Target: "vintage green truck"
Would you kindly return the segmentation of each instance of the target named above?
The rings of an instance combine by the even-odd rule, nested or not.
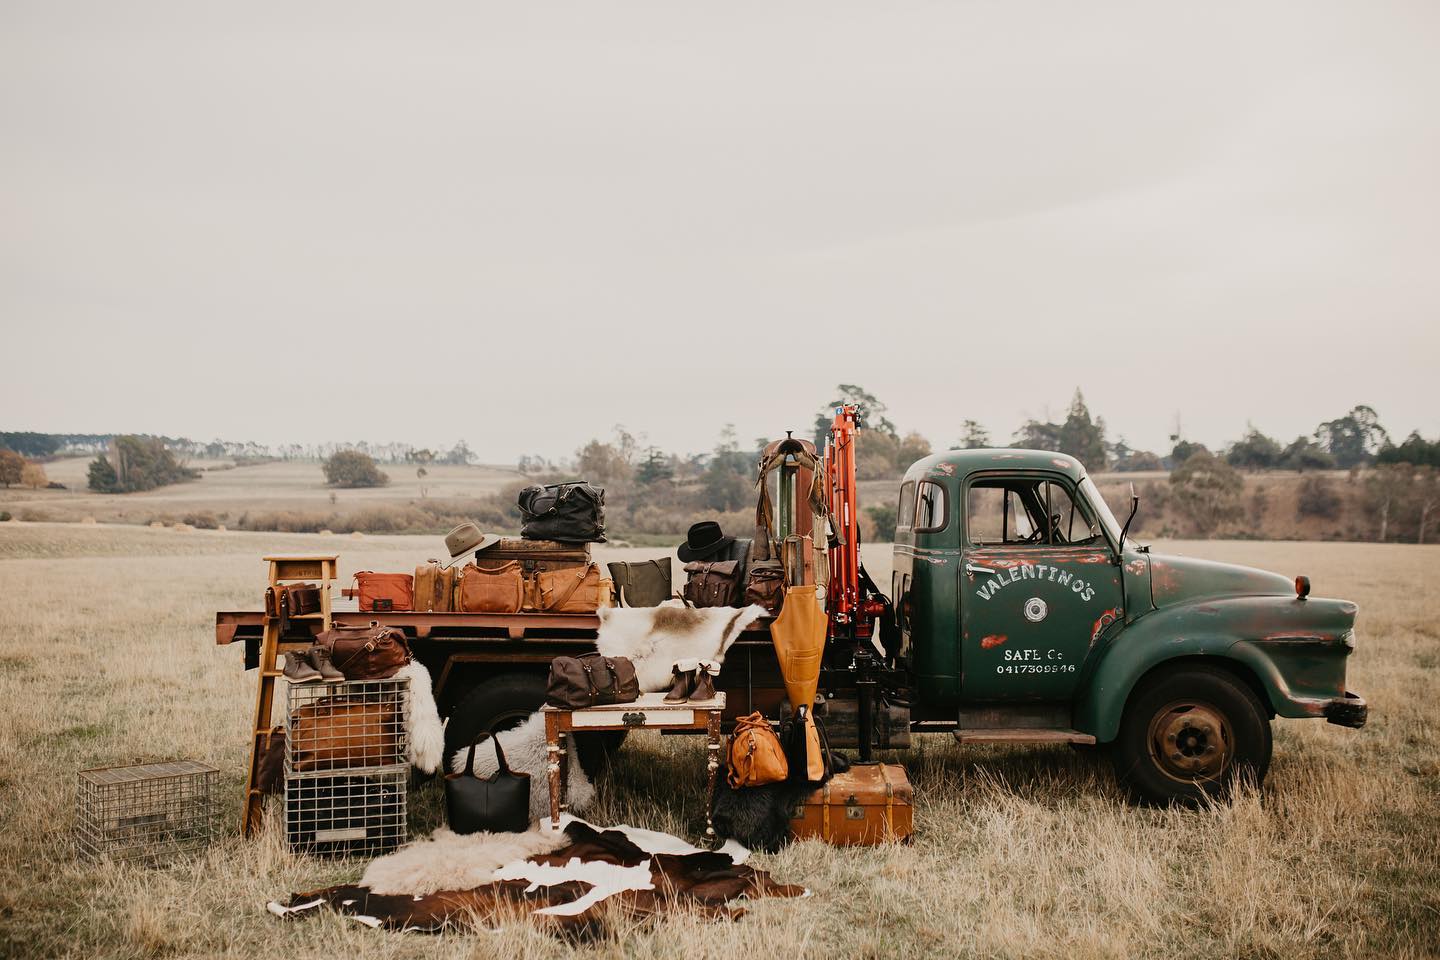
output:
[[[1195,799],[1242,776],[1262,781],[1271,756],[1270,718],[1320,718],[1352,728],[1365,724],[1367,703],[1346,689],[1346,663],[1355,646],[1355,603],[1309,597],[1309,581],[1245,567],[1154,553],[1129,538],[1078,461],[1068,456],[1031,450],[965,450],[929,456],[910,467],[901,485],[891,587],[899,635],[894,667],[908,677],[914,719],[953,718],[961,741],[1060,742],[1109,745],[1118,775],[1137,799],[1155,802]]]
[[[964,743],[1062,743],[1109,748],[1120,779],[1136,799],[1150,802],[1193,801],[1243,778],[1262,781],[1271,755],[1271,718],[1320,718],[1354,728],[1364,724],[1367,704],[1346,687],[1346,659],[1354,649],[1355,603],[1308,597],[1308,581],[1238,566],[1157,554],[1129,539],[1076,459],[1045,451],[967,449],[928,457],[911,466],[901,483],[890,598],[892,611],[875,633],[875,699],[858,697],[855,645],[830,641],[822,670],[820,714],[837,748],[858,742],[858,716],[869,714],[872,742],[881,749],[905,749],[913,732],[948,732]],[[517,723],[542,703],[550,658],[592,650],[599,618],[587,614],[367,613],[336,607],[337,623],[381,622],[407,630],[414,653],[430,669],[452,749],[480,733]],[[757,709],[776,719],[789,710],[764,619],[731,647],[716,685],[728,693],[727,722]],[[217,643],[245,642],[247,668],[257,665],[263,617],[259,610],[217,613]],[[317,625],[299,621],[281,649],[303,649]],[[591,767],[599,753],[580,743],[581,760]]]

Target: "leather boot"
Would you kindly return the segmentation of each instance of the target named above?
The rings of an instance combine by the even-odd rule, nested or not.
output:
[[[321,677],[325,682],[342,682],[346,679],[344,675],[333,663],[331,659],[332,652],[330,648],[320,644],[316,644],[307,651],[309,662],[318,669]]]
[[[684,703],[690,698],[695,678],[695,661],[682,661],[676,663],[672,668],[672,687],[662,700],[666,703]]]
[[[720,671],[720,664],[714,661],[701,660],[695,672],[695,683],[690,695],[690,702],[704,702],[713,700],[716,696],[716,690],[714,684],[714,679]]]
[[[301,683],[317,681],[321,679],[321,674],[311,663],[305,654],[294,652],[285,652],[286,664],[282,673],[290,682]]]

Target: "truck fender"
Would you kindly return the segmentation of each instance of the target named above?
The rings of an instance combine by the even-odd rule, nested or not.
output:
[[[1303,601],[1282,597],[1235,597],[1186,603],[1148,613],[1108,636],[1091,654],[1074,708],[1074,728],[1094,735],[1099,742],[1109,742],[1117,736],[1125,705],[1138,682],[1150,671],[1170,661],[1201,658],[1230,668],[1252,685],[1272,714],[1284,717],[1318,717],[1332,698],[1344,695],[1344,659],[1353,648],[1353,605],[1337,601]]]

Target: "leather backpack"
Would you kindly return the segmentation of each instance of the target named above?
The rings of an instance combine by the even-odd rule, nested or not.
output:
[[[633,702],[639,698],[639,685],[634,665],[629,659],[622,657],[607,658],[597,652],[576,657],[557,657],[552,661],[547,684],[546,702],[553,706],[572,710],[589,708],[598,705]]]
[[[330,648],[332,664],[344,674],[347,681],[388,679],[411,661],[411,655],[405,634],[399,629],[379,626],[375,620],[366,627],[354,627],[336,625],[317,635],[316,642]]]
[[[521,536],[525,539],[579,543],[588,542],[604,542],[604,490],[583,480],[546,486],[534,485],[521,489],[518,499],[522,519]]]
[[[751,787],[781,782],[787,779],[789,769],[783,749],[768,720],[759,711],[736,720],[729,747],[727,781],[732,788]]]
[[[738,560],[694,561],[684,564],[687,580],[683,590],[683,598],[693,607],[731,607],[740,605],[743,597],[743,563]]]
[[[529,807],[531,776],[527,773],[515,773],[510,769],[498,739],[491,735],[498,763],[498,770],[490,778],[480,779],[474,775],[475,750],[479,740],[470,743],[464,772],[447,774],[444,778],[447,822],[455,834],[470,834],[480,832],[525,832],[530,826]]]

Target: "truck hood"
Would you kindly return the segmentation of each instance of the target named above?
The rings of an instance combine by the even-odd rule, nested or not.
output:
[[[1254,568],[1187,557],[1164,555],[1151,555],[1151,590],[1154,607],[1161,608],[1202,598],[1245,596],[1295,596],[1294,581],[1282,575]]]

